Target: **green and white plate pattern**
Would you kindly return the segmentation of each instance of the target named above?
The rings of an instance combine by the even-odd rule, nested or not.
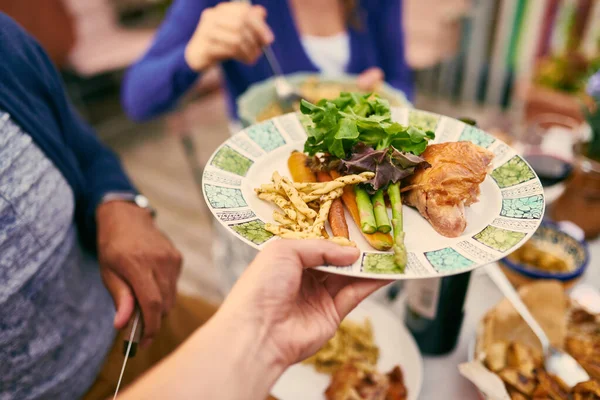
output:
[[[517,153],[503,142],[480,130],[452,118],[409,108],[392,108],[392,119],[404,124],[415,124],[435,131],[437,137],[432,143],[459,141],[470,141],[488,149],[495,154],[491,172],[481,186],[480,201],[466,209],[467,228],[459,238],[447,238],[439,235],[415,209],[404,206],[404,229],[406,233],[405,243],[408,251],[408,265],[403,273],[394,266],[391,253],[376,251],[363,238],[351,218],[347,215],[351,239],[355,241],[363,253],[355,264],[344,267],[323,266],[319,269],[339,274],[386,279],[409,279],[444,276],[468,271],[502,258],[522,245],[536,230],[541,222],[545,208],[544,193],[540,182],[533,170]],[[270,240],[279,240],[264,229],[264,223],[272,221],[273,206],[257,198],[253,189],[270,181],[273,171],[289,176],[287,160],[292,150],[302,150],[306,135],[297,113],[291,113],[247,128],[232,137],[219,147],[211,157],[204,171],[203,188],[205,199],[214,216],[237,237],[248,245],[261,250]]]

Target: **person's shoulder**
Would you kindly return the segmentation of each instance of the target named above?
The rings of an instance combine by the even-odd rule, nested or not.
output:
[[[0,53],[5,54],[11,54],[10,51],[22,50],[28,42],[31,42],[31,38],[19,24],[12,18],[6,14],[0,11],[0,49],[4,49]]]

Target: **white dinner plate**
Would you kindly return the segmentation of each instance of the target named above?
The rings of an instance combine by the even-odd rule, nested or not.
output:
[[[398,364],[401,368],[404,376],[404,382],[408,391],[408,400],[416,400],[421,389],[423,378],[423,361],[418,348],[413,338],[400,319],[386,308],[372,301],[366,300],[348,315],[347,319],[359,321],[370,318],[372,324],[375,342],[381,352],[377,365],[379,372],[386,373]],[[276,397],[280,400],[318,400],[325,399],[324,393],[330,382],[330,376],[316,372],[312,365],[296,364],[288,369],[277,382],[271,392]]]
[[[518,248],[536,231],[542,219],[545,207],[544,190],[535,172],[512,148],[485,132],[452,118],[414,109],[392,107],[392,119],[402,124],[416,125],[435,132],[436,137],[431,143],[470,141],[494,153],[493,169],[481,185],[479,201],[466,209],[467,226],[461,237],[449,238],[439,235],[415,209],[405,206],[403,210],[405,238],[408,262],[404,271],[399,271],[393,261],[393,253],[377,251],[368,244],[348,214],[346,214],[351,240],[355,241],[363,255],[352,265],[344,267],[323,266],[318,268],[334,273],[371,278],[394,279],[430,278],[451,275],[468,271],[502,258]],[[297,113],[291,113],[244,129],[221,145],[210,158],[203,175],[203,191],[209,209],[220,222],[243,242],[258,249],[276,238],[264,229],[265,222],[273,222],[272,215],[275,206],[259,199],[253,190],[262,184],[270,182],[274,170],[288,177],[287,159],[293,150],[303,150],[306,133]]]

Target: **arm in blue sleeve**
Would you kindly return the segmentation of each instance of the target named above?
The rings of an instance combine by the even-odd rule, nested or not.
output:
[[[375,36],[377,40],[381,63],[381,67],[385,74],[386,82],[397,89],[403,91],[410,102],[414,100],[414,88],[413,75],[412,71],[406,62],[405,39],[403,23],[403,13],[402,0],[381,0],[381,6],[375,15],[376,21],[370,25],[376,27],[376,31]]]
[[[65,157],[74,157],[83,175],[83,185],[81,195],[77,198],[76,217],[78,228],[85,234],[85,238],[94,242],[89,244],[95,247],[96,227],[95,211],[103,196],[107,193],[116,191],[138,193],[128,178],[117,156],[104,145],[100,141],[91,127],[82,120],[69,101],[61,79],[53,64],[39,44],[35,43],[33,39],[29,38],[32,44],[32,64],[39,75],[40,87],[45,86],[42,93],[47,93],[47,100],[61,129],[61,133],[65,147]]]
[[[150,48],[143,57],[129,68],[125,75],[122,87],[122,103],[126,113],[131,118],[138,121],[149,119],[167,110],[175,105],[179,99],[197,79],[198,73],[190,69],[184,57],[185,47],[195,31],[201,14],[206,8],[216,5],[219,1],[211,0],[176,0],[169,10]]]

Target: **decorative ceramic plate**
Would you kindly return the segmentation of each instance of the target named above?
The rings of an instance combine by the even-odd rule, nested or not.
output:
[[[545,206],[543,187],[532,168],[509,146],[485,132],[452,118],[408,108],[392,108],[392,119],[403,124],[411,124],[435,131],[436,137],[432,143],[459,141],[470,141],[495,153],[491,172],[480,186],[481,192],[479,202],[466,209],[467,227],[459,238],[447,238],[437,233],[415,209],[404,206],[404,218],[405,244],[408,251],[408,262],[404,272],[398,271],[393,262],[393,253],[377,251],[366,242],[348,214],[347,219],[351,238],[363,253],[354,265],[343,267],[322,266],[318,269],[340,274],[383,279],[408,279],[438,277],[464,272],[500,259],[520,247],[537,229],[543,217]],[[292,150],[302,150],[307,135],[297,113],[291,113],[247,128],[233,136],[218,148],[211,157],[205,169],[203,179],[203,192],[209,208],[217,219],[243,242],[258,249],[276,238],[264,229],[264,224],[272,221],[273,206],[259,199],[253,189],[270,181],[273,171],[289,176],[287,160]]]
[[[248,126],[257,122],[257,117],[266,110],[269,105],[276,101],[276,94],[274,86],[274,77],[251,85],[237,100],[238,115],[243,125]],[[292,74],[286,75],[286,79],[295,87],[299,87],[309,79],[318,79],[319,84],[334,84],[342,86],[346,91],[357,91],[356,85],[357,75],[344,74],[333,77],[312,73],[301,72]],[[384,82],[377,92],[380,96],[387,99],[392,106],[396,106],[413,107],[404,94],[404,93]]]
[[[372,324],[375,344],[380,348],[380,355],[377,365],[378,370],[383,373],[388,373],[396,364],[401,367],[408,392],[408,400],[417,400],[420,392],[423,379],[423,361],[418,348],[413,338],[399,318],[386,308],[372,301],[364,301],[346,317],[351,320],[362,321],[368,317]],[[288,369],[276,383],[272,390],[272,394],[280,400],[300,400],[311,399],[316,400],[325,399],[324,393],[330,382],[330,377],[325,374],[319,373],[310,365],[296,364]]]

